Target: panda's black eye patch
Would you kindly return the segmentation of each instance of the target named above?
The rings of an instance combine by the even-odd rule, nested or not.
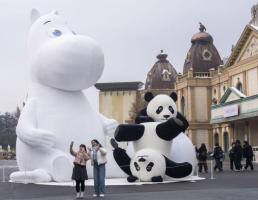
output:
[[[154,164],[155,163],[151,162],[147,165],[146,169],[149,173],[152,169],[154,165]]]
[[[174,114],[174,110],[172,106],[169,106],[169,111],[173,114]]]
[[[140,168],[137,162],[134,162],[135,169],[138,171],[140,171]]]
[[[157,114],[160,114],[162,112],[163,108],[162,106],[159,106],[157,110],[156,111]]]

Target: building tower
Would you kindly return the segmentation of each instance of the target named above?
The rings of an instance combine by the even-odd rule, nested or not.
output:
[[[165,89],[174,89],[175,86],[174,85],[176,81],[177,73],[175,69],[171,63],[167,60],[167,56],[169,55],[163,53],[163,50],[161,50],[161,53],[157,55],[157,58],[158,60],[151,69],[148,73],[145,85],[145,89],[148,90],[152,90],[152,89],[156,90]]]
[[[213,39],[211,35],[210,34],[206,32],[206,28],[200,23],[200,29],[199,27],[200,32],[194,34],[191,40],[192,45],[188,52],[184,63],[184,67],[183,72],[184,74],[188,72],[188,70],[192,68],[193,72],[196,73],[201,72],[201,73],[205,72],[209,72],[209,69],[213,68],[216,70],[218,66],[222,64],[222,61],[220,56],[216,48],[213,43]]]
[[[191,40],[191,46],[187,54],[184,65],[183,71],[183,75],[179,75],[177,79],[175,88],[178,95],[178,107],[180,112],[185,115],[188,120],[190,125],[187,132],[188,136],[192,139],[193,143],[199,146],[204,143],[208,146],[212,147],[212,135],[210,121],[210,107],[212,102],[211,87],[211,78],[216,70],[222,63],[220,56],[216,48],[213,43],[213,39],[211,35],[206,32],[206,28],[200,22],[200,32],[194,34]]]

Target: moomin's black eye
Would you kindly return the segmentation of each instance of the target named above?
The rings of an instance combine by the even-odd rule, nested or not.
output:
[[[173,114],[174,114],[174,110],[172,106],[169,106],[169,111]]]
[[[162,106],[159,106],[157,110],[156,111],[157,114],[160,114],[162,112],[163,108]]]

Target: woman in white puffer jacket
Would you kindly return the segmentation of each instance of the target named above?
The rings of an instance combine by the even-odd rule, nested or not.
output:
[[[101,196],[99,197],[104,197],[105,189],[105,176],[106,172],[105,165],[107,162],[107,157],[106,159],[107,151],[101,144],[100,144],[98,140],[95,139],[91,141],[92,148],[89,148],[89,155],[91,159],[92,167],[93,165],[94,184],[95,193],[93,195],[94,197]]]

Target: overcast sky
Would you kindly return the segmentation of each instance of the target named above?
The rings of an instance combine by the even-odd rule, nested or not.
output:
[[[42,14],[47,13],[53,10],[58,10],[67,20],[70,26],[79,34],[85,34],[92,37],[100,43],[104,51],[105,57],[105,70],[99,82],[132,81],[140,81],[145,82],[147,73],[156,61],[156,56],[162,48],[169,55],[168,58],[178,72],[182,72],[183,65],[186,54],[191,45],[190,40],[193,34],[197,32],[199,27],[198,22],[202,22],[206,27],[207,31],[213,36],[215,44],[222,58],[227,57],[230,53],[232,44],[236,43],[245,26],[249,21],[251,17],[250,12],[251,6],[258,1],[252,0],[161,0],[49,0],[0,0],[0,77],[0,112],[13,111],[17,105],[20,105],[25,98],[28,85],[29,75],[28,57],[26,49],[27,36],[30,25],[30,12],[32,8],[37,8]],[[89,94],[93,97],[97,97],[97,93],[92,88]],[[98,103],[97,98],[90,98],[95,107]]]

